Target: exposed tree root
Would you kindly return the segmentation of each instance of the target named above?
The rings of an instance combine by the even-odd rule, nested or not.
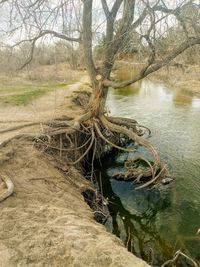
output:
[[[40,146],[44,147],[45,151],[50,150],[58,151],[60,155],[71,152],[69,163],[71,165],[76,165],[90,158],[93,173],[94,169],[94,159],[101,156],[113,148],[126,152],[136,152],[136,147],[128,148],[126,144],[131,143],[143,146],[151,153],[154,159],[152,163],[147,159],[140,155],[125,162],[125,170],[127,171],[113,175],[116,179],[131,180],[139,183],[144,180],[145,182],[137,188],[139,189],[153,185],[158,182],[159,178],[165,174],[166,168],[161,166],[160,157],[157,151],[151,143],[146,139],[141,136],[147,131],[149,135],[151,133],[149,129],[138,124],[137,120],[126,118],[120,118],[106,117],[103,115],[96,117],[92,116],[91,110],[76,119],[71,121],[61,120],[47,121],[41,123],[47,126],[42,133],[34,134],[19,134],[0,144],[0,149],[10,142],[17,139],[28,140],[33,141]],[[7,129],[9,131],[31,126],[39,123],[32,123]],[[141,162],[145,162],[147,166],[142,165]],[[90,156],[93,149],[92,160]],[[3,129],[0,133],[5,132]]]
[[[164,166],[156,176],[155,176],[149,181],[140,186],[139,186],[135,189],[141,189],[149,186],[156,182],[156,180],[158,180],[164,172],[166,170],[166,166]]]
[[[95,137],[94,135],[94,131],[92,128],[91,132],[92,131],[91,141],[88,147],[82,155],[81,155],[75,162],[69,163],[74,165],[80,162],[89,152],[93,145]]]
[[[32,122],[34,123],[30,123],[17,126],[8,128],[6,129],[0,130],[0,133],[4,133],[17,130],[24,128],[29,127],[40,124],[39,122]]]
[[[151,143],[147,140],[138,135],[138,131],[134,132],[134,131],[110,122],[110,121],[105,118],[105,116],[101,116],[100,120],[106,128],[107,128],[111,131],[116,133],[121,134],[127,137],[134,142],[148,149],[152,154],[154,158],[154,163],[146,168],[139,166],[136,168],[129,168],[128,172],[124,174],[123,173],[118,175],[121,179],[128,180],[133,180],[137,179],[153,177],[154,180],[155,176],[160,169],[161,167],[160,157],[157,151]],[[132,162],[135,163],[135,161],[133,158]],[[139,160],[138,156],[137,158],[137,162]]]
[[[131,129],[139,135],[140,135],[140,136],[144,134],[143,130],[142,132],[141,129],[141,128],[147,131],[149,136],[150,134],[151,136],[151,130],[147,127],[139,124],[136,120],[128,118],[118,117],[107,117],[107,120],[112,123],[117,124],[117,125],[126,127],[127,129]]]
[[[14,185],[12,181],[9,177],[5,176],[1,176],[1,178],[4,182],[7,188],[4,192],[0,194],[0,202],[4,201],[7,198],[14,192]]]
[[[191,266],[198,267],[198,264],[190,257],[185,254],[179,250],[174,254],[174,255],[173,259],[171,259],[162,264],[162,266],[160,267],[174,266],[174,262],[175,264],[179,257],[185,258],[188,262],[191,262],[189,263],[193,265]]]
[[[114,147],[120,150],[127,152],[135,152],[135,149],[130,149],[119,146],[115,144],[105,137],[104,136],[101,131],[99,127],[97,122],[94,122],[95,128],[99,136],[107,143],[112,147]]]
[[[74,127],[77,129],[79,129],[81,125],[81,123],[85,122],[91,118],[91,116],[92,116],[90,111],[82,115],[74,121]]]

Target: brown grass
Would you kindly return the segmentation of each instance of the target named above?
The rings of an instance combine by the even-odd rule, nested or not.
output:
[[[193,95],[200,95],[200,66],[196,65],[183,65],[183,68],[181,68],[173,66],[166,67],[153,74],[151,77],[151,79],[164,82],[171,86],[171,87],[179,89],[188,94]]]
[[[36,68],[29,69],[25,71],[12,73],[12,77],[10,73],[10,75],[0,74],[0,102],[3,103],[15,105],[25,105],[37,98],[51,91],[68,87],[68,85],[78,81],[83,74],[83,72],[70,70],[66,64],[60,64],[58,65],[40,66]]]

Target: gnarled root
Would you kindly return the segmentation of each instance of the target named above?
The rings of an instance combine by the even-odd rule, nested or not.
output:
[[[8,189],[4,190],[4,192],[0,194],[0,202],[4,201],[7,198],[14,192],[14,185],[12,181],[9,177],[5,176],[2,176],[1,178],[4,182],[7,188]]]
[[[162,167],[159,154],[152,144],[146,139],[141,136],[147,132],[149,136],[151,133],[149,129],[141,125],[136,121],[132,119],[119,117],[115,118],[111,117],[105,117],[104,114],[96,116],[90,110],[72,122],[59,120],[51,122],[45,122],[44,124],[48,126],[47,130],[41,134],[36,135],[30,134],[20,134],[0,144],[0,148],[6,145],[6,144],[14,139],[23,139],[35,141],[40,145],[45,146],[45,150],[51,149],[49,150],[60,151],[59,155],[67,154],[70,150],[72,152],[69,159],[68,164],[79,165],[85,160],[91,159],[91,151],[93,151],[92,162],[92,170],[94,169],[93,164],[94,159],[101,156],[113,148],[127,152],[135,152],[137,149],[127,147],[127,143],[135,143],[146,148],[152,155],[154,159],[152,163],[142,156],[138,156],[125,162],[125,172],[113,175],[116,179],[131,180],[138,182],[144,181],[146,182],[137,188],[143,188],[147,186],[153,185],[158,182],[158,180],[166,174],[166,166]],[[142,166],[141,162],[145,162]]]
[[[138,134],[140,136],[144,135],[146,133],[143,131],[147,131],[147,132],[150,137],[151,133],[151,130],[147,127],[139,124],[136,120],[128,118],[118,117],[107,117],[107,120],[112,123],[117,125],[126,127],[126,128],[131,130]]]
[[[135,180],[140,181],[143,177],[143,179],[150,178],[152,179],[147,183],[149,184],[144,184],[141,188],[148,186],[154,183],[160,176],[164,171],[164,169],[161,169],[161,164],[160,157],[157,151],[151,143],[147,140],[138,135],[138,131],[133,129],[131,130],[127,128],[129,127],[124,127],[114,123],[110,122],[105,116],[101,116],[100,119],[105,128],[109,129],[112,132],[117,133],[123,135],[127,137],[134,142],[146,148],[150,151],[154,158],[154,162],[153,165],[148,161],[142,157],[137,157],[134,161],[133,159],[133,163],[132,167],[128,167],[127,163],[126,166],[128,170],[125,174],[121,173],[115,176],[115,178],[120,178],[126,180]],[[138,166],[134,166],[135,161],[141,160],[146,161],[146,162],[148,166],[146,167]]]

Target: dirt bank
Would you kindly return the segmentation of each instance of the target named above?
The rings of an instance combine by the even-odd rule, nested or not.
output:
[[[13,143],[1,150],[0,159],[0,174],[2,178],[5,175],[11,176],[15,186],[14,194],[0,203],[0,266],[60,266],[77,266],[97,266],[101,267],[108,266],[132,266],[143,267],[148,266],[147,264],[130,253],[123,247],[122,243],[118,238],[107,232],[103,226],[94,221],[92,212],[84,200],[81,192],[91,185],[82,177],[75,168],[65,165],[64,170],[60,171],[58,168],[59,164],[54,159],[35,149],[32,144],[22,143]],[[1,191],[4,190],[1,186]]]
[[[66,160],[63,163],[63,159],[50,154],[45,154],[43,150],[39,150],[34,147],[33,143],[14,141],[0,150],[0,196],[5,190],[5,185],[1,178],[7,176],[12,179],[15,187],[13,195],[0,203],[0,266],[4,267],[27,266],[59,266],[74,267],[95,266],[100,267],[109,266],[144,267],[149,265],[128,252],[118,238],[107,232],[104,226],[97,223],[94,219],[94,214],[84,200],[82,193],[86,188],[90,188],[90,184],[73,166],[69,166]],[[56,103],[53,93],[39,99],[34,104],[35,109],[30,105],[26,107],[1,107],[0,117],[1,125],[1,130],[20,125],[28,121],[41,121],[45,119],[53,119],[65,115],[74,117],[80,114],[81,110],[72,105],[68,96],[76,90],[82,85],[82,81],[73,86],[67,91],[57,91]],[[38,127],[30,127],[2,134],[0,142],[19,133],[28,132],[38,132],[42,133],[43,128],[42,124]]]

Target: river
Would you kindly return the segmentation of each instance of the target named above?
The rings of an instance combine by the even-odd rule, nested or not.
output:
[[[125,153],[120,153],[116,156],[107,158],[102,162],[101,177],[102,189],[104,197],[108,198],[111,217],[107,221],[106,226],[109,230],[121,238],[130,251],[155,266],[160,266],[163,262],[172,257],[174,253],[179,249],[195,259],[200,261],[200,237],[196,233],[200,226],[200,99],[184,94],[179,90],[172,89],[163,84],[155,83],[147,80],[124,89],[117,90],[111,89],[108,94],[107,105],[111,115],[116,116],[135,118],[140,123],[148,127],[152,130],[152,135],[149,140],[156,146],[160,153],[163,162],[168,164],[171,176],[176,180],[169,185],[163,186],[158,189],[149,189],[135,190],[136,185],[131,182],[119,181],[112,179],[112,174],[119,170],[123,169],[123,161],[131,156],[131,154]],[[144,149],[139,147],[140,151],[145,153]],[[183,266],[182,262],[179,266]]]

